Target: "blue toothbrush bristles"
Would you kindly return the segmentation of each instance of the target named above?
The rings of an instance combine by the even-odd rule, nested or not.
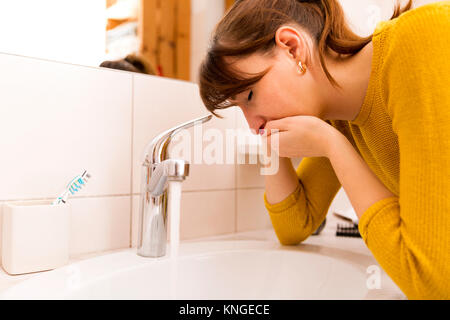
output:
[[[57,204],[66,203],[69,193],[73,195],[74,194],[80,190],[81,190],[83,186],[85,186],[88,180],[91,176],[87,171],[86,171],[85,170],[81,176],[79,175],[72,179],[60,196],[53,202],[53,204]]]

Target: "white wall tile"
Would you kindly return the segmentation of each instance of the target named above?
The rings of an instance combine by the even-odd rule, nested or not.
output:
[[[126,248],[130,246],[130,219],[131,215],[130,206],[130,196],[110,197],[77,198],[71,200],[72,209],[71,220],[70,251],[70,255],[74,255],[115,249]]]
[[[134,125],[133,148],[133,194],[140,193],[141,167],[145,146],[155,137],[162,132],[187,121],[210,114],[204,106],[199,95],[198,86],[193,83],[144,75],[134,75]],[[195,163],[193,147],[195,142],[194,128],[190,128],[191,146],[191,156],[181,157],[190,162],[190,171],[189,176],[183,186],[184,190],[202,190],[235,188],[235,169],[234,165],[213,164],[209,165],[203,161],[199,164]],[[221,113],[226,119],[220,119],[214,118],[202,125],[203,133],[210,128],[218,128],[223,134],[226,128],[235,128],[235,118],[233,110],[225,110]],[[203,142],[203,148],[210,143]],[[169,156],[173,148],[169,147]],[[174,146],[181,141],[174,141]]]
[[[0,200],[5,199],[51,198],[56,196],[74,176],[86,169],[92,174],[92,179],[80,195],[126,194],[130,192],[131,153],[131,75],[127,73],[97,68],[92,68],[4,54],[0,54],[0,85],[2,89],[0,115],[0,144],[2,152],[2,167],[0,171],[4,183],[0,184]]]
[[[237,169],[236,187],[237,189],[244,188],[265,188],[265,176],[261,174],[261,167],[259,163],[255,164],[249,164],[248,155],[244,164],[237,164],[236,171]],[[291,161],[293,165],[295,171],[300,163],[301,158],[292,158]]]
[[[234,190],[224,190],[222,191],[186,192],[182,194],[180,225],[180,239],[189,239],[236,232],[235,231],[235,208],[236,202]]]
[[[234,189],[229,191],[216,191],[194,192],[186,192],[182,194],[181,201],[180,234],[180,239],[191,239],[200,237],[204,237],[235,232],[235,224],[236,220],[235,213],[235,208],[236,202]]]
[[[3,202],[0,202],[0,266],[2,262],[2,230],[3,214]]]
[[[237,232],[239,232],[272,227],[270,220],[270,218],[264,205],[263,196],[265,188],[264,187],[264,176],[259,176],[259,165],[239,165],[237,169],[238,174],[237,183]],[[336,209],[343,210],[351,208],[351,204],[343,188],[340,189],[330,205],[329,209],[327,214],[332,214]],[[302,160],[301,158],[293,158],[292,161],[294,169],[296,169]]]
[[[132,203],[131,208],[132,206],[131,217],[131,246],[136,248],[138,239],[139,215],[139,208],[140,196],[134,194],[131,198]]]
[[[226,142],[227,129],[235,131],[235,110],[231,108],[217,112],[225,117],[222,119],[215,117],[203,125],[203,132],[213,129],[221,133],[220,138],[215,140],[205,141],[202,144],[203,153],[206,154],[208,146],[218,150],[221,143],[222,156],[219,154],[213,163],[207,163],[205,158],[200,164],[194,162],[194,156],[191,154],[190,169],[189,176],[183,184],[184,191],[193,190],[197,191],[202,190],[213,190],[234,189],[236,184],[236,160],[231,163],[227,163],[227,140]],[[235,139],[228,151],[233,151],[235,157]],[[194,150],[194,145],[192,144],[192,153]],[[184,160],[190,160],[186,158]]]
[[[344,189],[341,187],[332,202],[329,209],[327,214],[332,214],[336,209],[344,211],[351,208],[352,207],[351,203],[346,194]]]
[[[258,188],[254,189],[237,189],[237,232],[241,232],[245,231],[262,229],[271,228],[271,223],[269,215],[265,207],[263,199],[264,189],[262,188]]]
[[[224,190],[220,191],[182,192],[180,220],[180,240],[183,240],[235,232],[235,190]],[[132,247],[137,246],[139,210],[139,205],[140,197],[136,195],[133,196],[132,235]],[[168,224],[167,229],[167,235],[169,240],[170,234]],[[170,217],[168,221],[170,224]]]
[[[264,187],[264,176],[259,173],[261,168],[259,160],[256,156],[246,154],[243,163],[236,164],[236,168],[237,172],[236,177],[236,188]],[[250,132],[249,126],[243,113],[240,108],[236,107],[235,115],[236,117],[236,128],[242,130],[247,130]]]
[[[253,188],[251,189],[237,189],[237,232],[241,232],[268,228],[272,228],[270,217],[264,204],[263,197],[265,189],[259,188]],[[342,210],[344,211],[351,208],[351,204],[343,188],[340,189],[332,202],[327,213],[327,216],[332,215],[336,209]]]
[[[258,164],[250,164],[247,162],[244,164],[239,164],[236,166],[237,174],[237,188],[253,188],[258,187],[260,188],[265,186],[264,177],[265,176],[260,174],[261,166]]]
[[[182,123],[208,114],[203,106],[199,97],[196,93],[198,89],[197,85],[187,82],[145,75],[135,75],[133,80],[134,94],[134,113],[133,146],[133,193],[140,192],[140,171],[146,145],[151,142],[154,137],[166,130]]]

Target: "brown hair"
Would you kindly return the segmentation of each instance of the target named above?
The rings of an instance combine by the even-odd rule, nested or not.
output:
[[[99,66],[102,67],[127,71],[146,74],[155,75],[154,69],[152,67],[150,63],[144,56],[137,54],[132,53],[128,55],[124,58],[119,60],[109,61],[103,61]]]
[[[224,109],[234,105],[229,99],[244,91],[257,82],[270,70],[268,69],[258,74],[244,74],[232,69],[229,64],[225,62],[225,57],[235,58],[248,56],[254,53],[271,54],[275,43],[275,33],[280,26],[292,24],[298,25],[305,29],[312,38],[319,51],[321,66],[332,85],[340,87],[328,71],[324,58],[324,54],[328,48],[339,54],[350,56],[355,55],[368,43],[372,40],[372,35],[365,37],[357,36],[348,26],[341,6],[337,0],[237,0],[217,25],[214,32],[207,54],[200,67],[199,85],[201,98],[207,109],[217,117],[224,118],[213,111],[217,109]],[[410,0],[402,9],[398,0],[397,0],[391,20],[412,8],[412,0]]]

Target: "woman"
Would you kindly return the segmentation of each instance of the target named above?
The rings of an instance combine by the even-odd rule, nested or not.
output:
[[[270,147],[273,136],[278,138],[279,171],[275,174],[265,176],[266,187],[264,201],[279,241],[286,246],[298,244],[314,232],[324,219],[329,207],[339,188],[343,187],[360,220],[359,230],[366,244],[382,267],[409,299],[450,299],[450,61],[450,1],[442,1],[413,9],[411,0],[402,9],[398,2],[390,20],[379,22],[370,37],[360,37],[353,33],[345,21],[343,12],[337,0],[300,1],[292,0],[243,0],[237,2],[217,25],[208,53],[200,69],[200,93],[206,108],[219,117],[214,111],[232,106],[241,108],[251,129],[262,131]],[[304,157],[296,171],[292,166],[290,157]]]

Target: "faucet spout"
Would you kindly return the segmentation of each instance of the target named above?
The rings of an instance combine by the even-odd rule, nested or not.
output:
[[[154,197],[161,195],[167,187],[167,181],[172,180],[180,181],[185,180],[189,173],[189,163],[183,160],[173,159],[167,159],[160,163],[155,165],[150,180],[148,184],[148,192]]]
[[[187,129],[195,125],[198,125],[208,121],[212,118],[212,115],[205,116],[188,121],[165,131],[156,136],[146,147],[144,150],[144,157],[143,162],[153,163],[157,163],[161,162],[167,158],[167,150],[172,138],[179,132],[184,129]]]
[[[163,132],[157,136],[146,146],[142,163],[141,188],[141,192],[139,214],[139,222],[137,254],[146,257],[157,257],[164,256],[166,251],[167,240],[168,192],[167,194],[168,181],[174,180],[179,181],[184,181],[189,174],[189,163],[181,159],[168,159],[167,154],[168,147],[171,141],[172,137],[182,130],[211,120],[212,114],[186,122]]]

